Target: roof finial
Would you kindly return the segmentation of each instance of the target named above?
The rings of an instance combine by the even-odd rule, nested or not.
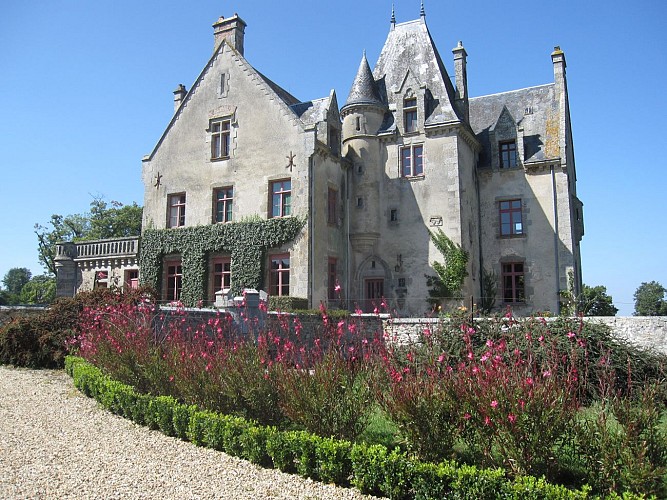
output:
[[[425,13],[424,2],[425,1],[421,0],[421,7],[420,12],[420,16],[423,20],[425,17]]]
[[[396,23],[395,12],[394,6],[394,3],[392,1],[392,10],[390,22],[392,25],[393,27]]]

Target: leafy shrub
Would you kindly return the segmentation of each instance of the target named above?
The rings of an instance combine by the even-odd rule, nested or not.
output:
[[[154,292],[146,287],[123,293],[110,289],[97,289],[93,291],[81,293],[72,298],[59,298],[43,313],[27,318],[20,318],[0,329],[0,363],[32,368],[62,368],[65,357],[69,350],[69,343],[78,333],[79,315],[86,306],[101,306],[118,302],[135,303],[148,297],[154,297]]]
[[[269,297],[268,309],[272,311],[292,311],[308,309],[308,299],[299,297],[289,296],[272,296]]]

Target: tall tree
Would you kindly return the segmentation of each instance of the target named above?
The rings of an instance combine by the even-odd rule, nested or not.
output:
[[[618,310],[613,304],[612,296],[608,296],[606,287],[600,285],[592,287],[584,284],[578,299],[578,311],[586,316],[615,316]]]
[[[634,294],[635,304],[634,316],[658,316],[667,315],[667,302],[665,299],[665,294],[667,291],[661,284],[656,281],[647,282],[643,282],[637,289]]]
[[[19,302],[23,304],[47,304],[52,302],[56,296],[56,282],[55,278],[45,275],[38,275],[40,276],[35,276],[23,287],[19,296]]]
[[[23,288],[30,280],[32,276],[31,272],[26,268],[11,268],[5,275],[2,281],[5,287],[6,291],[10,294],[18,296]]]
[[[65,216],[54,214],[47,226],[35,224],[35,230],[38,240],[38,255],[40,263],[46,268],[48,274],[55,276],[56,270],[55,266],[56,244],[65,241],[79,241],[134,236],[141,235],[142,208],[135,203],[127,205],[114,201],[109,204],[101,197],[94,197],[91,206],[90,212]]]

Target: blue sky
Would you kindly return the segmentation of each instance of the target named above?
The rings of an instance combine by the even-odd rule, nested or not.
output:
[[[34,223],[47,223],[51,214],[85,213],[94,194],[125,203],[142,202],[141,158],[152,150],[173,112],[173,91],[180,82],[190,87],[214,49],[211,24],[220,16],[238,14],[246,21],[245,56],[253,66],[303,101],[326,96],[333,87],[342,106],[346,98],[364,49],[373,66],[389,30],[391,0],[305,2],[294,0],[197,1],[147,0],[85,1],[7,0],[0,18],[0,80],[4,89],[0,117],[0,195],[4,208],[0,213],[0,279],[11,267],[25,267],[40,275]],[[578,194],[584,205],[586,233],[582,242],[583,278],[588,285],[605,285],[623,316],[633,312],[633,293],[642,282],[656,280],[667,286],[667,202],[667,156],[661,151],[667,136],[667,59],[663,53],[667,47],[667,4],[661,0],[611,1],[562,0],[558,2],[474,0],[465,3],[425,0],[427,25],[451,76],[453,69],[451,50],[462,39],[468,54],[468,78],[471,97],[553,82],[550,54],[556,44],[565,51],[578,180]],[[395,0],[397,23],[418,18],[420,0]]]

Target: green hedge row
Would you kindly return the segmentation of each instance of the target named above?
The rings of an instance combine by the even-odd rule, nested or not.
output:
[[[467,499],[476,498],[529,499],[576,499],[591,498],[590,489],[572,490],[531,477],[507,478],[501,469],[484,469],[451,463],[425,463],[414,460],[401,451],[380,445],[354,444],[350,442],[321,437],[301,431],[280,431],[273,427],[261,426],[243,419],[202,410],[193,405],[185,405],[168,396],[154,396],[138,393],[130,386],[112,380],[98,369],[81,358],[70,356],[65,361],[65,370],[73,379],[74,385],[86,395],[95,399],[110,411],[141,424],[204,447],[209,447],[248,460],[253,463],[278,469],[328,483],[357,487],[361,492],[393,498],[435,499],[440,498]],[[623,499],[640,498],[623,494]]]

